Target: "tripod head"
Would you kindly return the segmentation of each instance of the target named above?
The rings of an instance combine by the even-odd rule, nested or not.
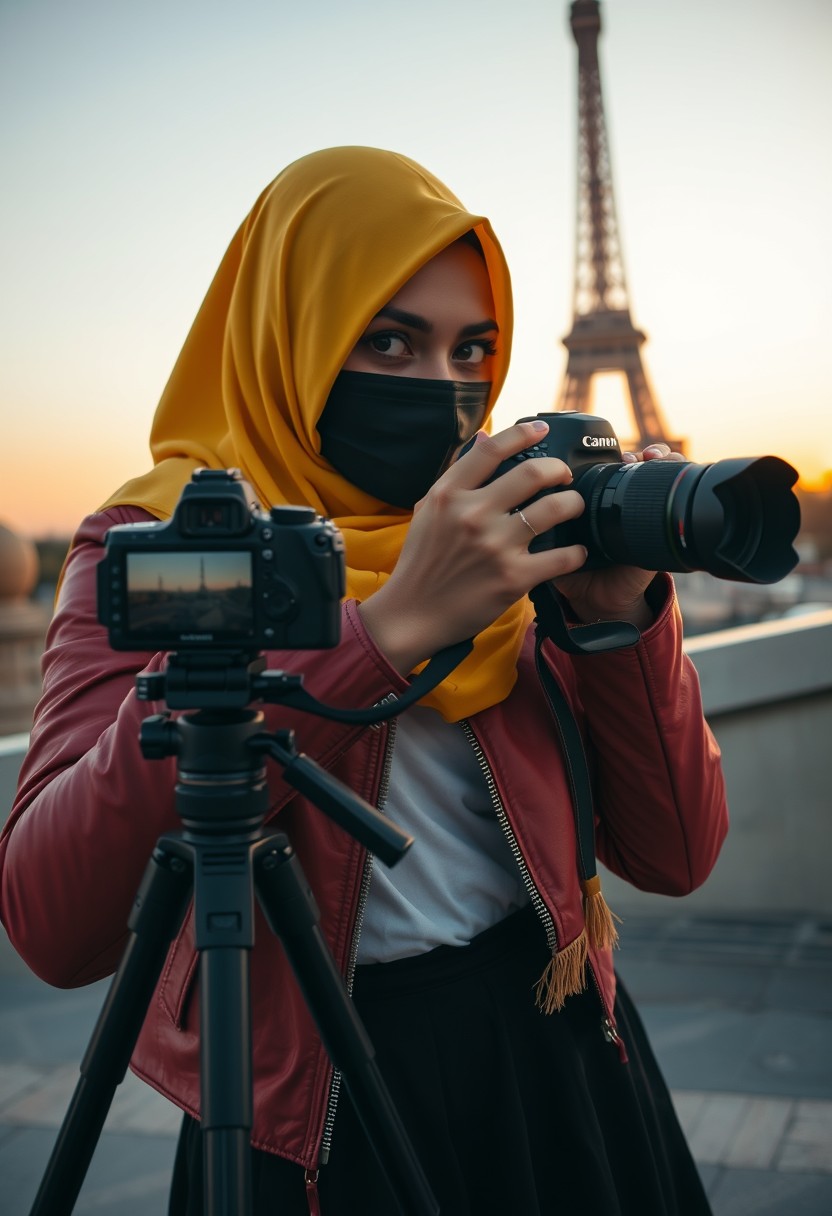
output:
[[[264,654],[245,650],[183,650],[169,654],[166,671],[136,676],[138,700],[165,700],[170,709],[242,709],[254,702],[284,703],[303,712],[350,724],[373,725],[397,715],[430,692],[466,658],[473,648],[473,639],[467,639],[437,652],[413,681],[406,692],[371,708],[350,710],[329,706],[313,697],[303,687],[303,674],[288,674],[282,670],[266,671],[266,660]]]
[[[293,730],[265,732],[263,712],[247,708],[253,700],[286,703],[347,722],[358,720],[377,721],[393,716],[411,702],[413,689],[400,700],[368,711],[339,710],[319,703],[302,689],[303,676],[264,671],[266,658],[242,652],[173,652],[165,672],[137,676],[137,695],[140,700],[164,700],[170,709],[190,710],[174,720],[169,712],[149,716],[141,726],[140,747],[147,760],[177,756],[176,804],[186,830],[195,833],[251,830],[264,820],[269,804],[264,758],[269,756],[283,766],[283,778],[388,866],[398,863],[414,841],[351,789],[295,748]]]

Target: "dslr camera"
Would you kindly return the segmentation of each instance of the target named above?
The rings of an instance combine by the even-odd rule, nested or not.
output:
[[[588,549],[587,569],[616,564],[674,572],[701,570],[722,579],[762,584],[780,581],[799,560],[792,544],[800,527],[800,506],[791,489],[799,476],[793,467],[776,456],[730,459],[702,465],[688,462],[647,461],[636,463],[622,463],[619,443],[608,421],[594,415],[575,412],[538,413],[551,427],[544,439],[499,465],[495,478],[525,461],[542,457],[559,457],[573,471],[573,484],[544,491],[529,502],[567,487],[578,491],[586,504],[581,516],[540,534],[528,546],[532,552],[579,543]]]
[[[340,639],[340,603],[345,591],[344,540],[335,525],[307,506],[278,506],[264,513],[240,471],[199,469],[185,488],[169,521],[116,525],[107,532],[105,554],[98,567],[98,617],[108,629],[111,648],[130,651],[312,649],[333,648]]]

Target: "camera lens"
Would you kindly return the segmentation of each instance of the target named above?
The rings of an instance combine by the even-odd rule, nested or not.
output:
[[[597,464],[585,471],[574,485],[586,500],[585,522],[591,533],[590,555],[595,548],[608,562],[676,572],[703,570],[715,576],[736,581],[771,583],[783,578],[799,560],[792,544],[800,525],[799,503],[790,490],[798,478],[795,469],[778,457],[731,459],[705,465],[652,460],[636,464]]]

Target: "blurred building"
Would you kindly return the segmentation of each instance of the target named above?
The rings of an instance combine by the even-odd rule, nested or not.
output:
[[[50,615],[46,606],[30,599],[39,577],[39,561],[35,546],[6,527],[0,524],[0,736],[30,731],[33,712],[41,691],[40,662]]]

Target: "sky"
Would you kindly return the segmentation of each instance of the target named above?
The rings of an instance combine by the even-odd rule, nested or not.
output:
[[[514,279],[516,331],[512,368],[495,415],[499,425],[553,407],[566,363],[560,340],[571,326],[574,237],[577,54],[563,0],[429,0],[387,7],[363,0],[146,0],[140,5],[103,0],[0,0],[0,397],[2,449],[0,523],[29,536],[64,535],[126,479],[150,467],[147,438],[154,409],[193,318],[232,235],[264,186],[290,161],[316,148],[365,143],[406,153],[444,180],[470,210],[488,215],[505,248]],[[832,3],[816,0],[603,0],[600,55],[616,200],[633,320],[649,335],[643,358],[670,431],[688,438],[688,458],[699,461],[773,453],[791,461],[810,485],[832,469],[830,363],[832,312]],[[630,420],[616,376],[600,381],[595,407],[625,436]]]

